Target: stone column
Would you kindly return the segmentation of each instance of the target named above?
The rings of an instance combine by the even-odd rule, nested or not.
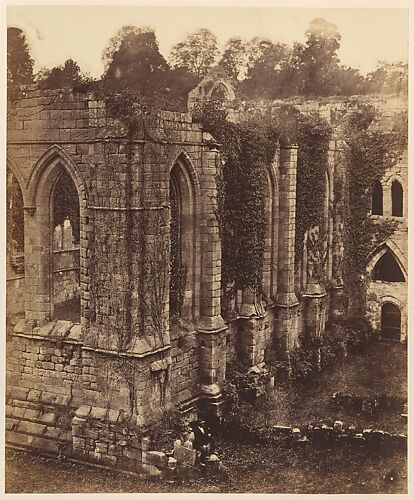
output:
[[[279,220],[278,243],[278,290],[276,298],[277,315],[276,330],[276,343],[279,348],[281,357],[288,351],[293,348],[298,338],[298,309],[299,303],[296,296],[294,288],[295,242],[296,189],[297,151],[297,146],[285,146],[280,149],[279,176]]]
[[[202,175],[200,181],[202,197],[200,226],[201,230],[201,274],[200,297],[200,321],[198,325],[198,336],[200,348],[200,385],[202,397],[209,409],[214,411],[221,395],[220,383],[225,379],[225,365],[226,361],[225,350],[225,332],[227,328],[221,315],[221,245],[218,222],[216,215],[217,201],[217,193],[216,176],[220,167],[220,161],[218,147],[209,134],[204,134],[204,140],[206,144],[202,152]]]
[[[330,159],[333,163],[334,180],[333,187],[333,199],[332,222],[333,227],[332,244],[332,275],[333,287],[331,291],[330,306],[330,316],[332,320],[343,316],[346,312],[346,307],[343,286],[343,261],[344,243],[343,239],[344,235],[344,221],[343,217],[344,213],[346,198],[346,168],[342,141],[335,140],[330,142]]]
[[[25,255],[25,305],[26,319],[36,324],[41,325],[52,319],[51,289],[50,268],[50,247],[44,236],[49,234],[49,214],[44,211],[39,207],[32,206],[24,207]]]

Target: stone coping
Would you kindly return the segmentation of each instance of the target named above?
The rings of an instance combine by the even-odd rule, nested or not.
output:
[[[170,343],[158,348],[153,346],[144,338],[136,339],[133,350],[129,352],[124,352],[108,349],[98,348],[91,345],[85,345],[81,330],[81,324],[72,322],[67,320],[57,320],[49,322],[39,327],[35,327],[35,320],[20,319],[13,328],[13,335],[20,337],[41,341],[58,342],[79,345],[82,349],[110,355],[117,355],[127,357],[143,358],[149,356],[169,350],[172,347]]]
[[[21,319],[16,324],[13,329],[13,333],[18,336],[40,340],[48,340],[58,342],[63,342],[83,345],[81,338],[81,327],[80,323],[76,323],[66,320],[58,320],[46,323],[46,324],[39,327],[35,327],[35,322],[31,320]]]

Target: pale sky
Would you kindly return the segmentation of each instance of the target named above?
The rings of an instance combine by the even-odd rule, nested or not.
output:
[[[339,55],[342,63],[359,69],[364,73],[374,70],[378,60],[394,62],[408,59],[408,11],[404,9],[329,9],[265,7],[173,7],[114,6],[8,6],[7,25],[21,27],[25,32],[35,64],[35,71],[42,67],[50,68],[63,63],[66,59],[73,58],[83,70],[98,78],[103,72],[101,53],[111,37],[124,25],[150,26],[155,29],[161,52],[167,59],[172,46],[183,39],[187,33],[202,27],[214,32],[222,45],[229,38],[236,35],[249,40],[255,36],[267,37],[276,42],[305,41],[305,32],[311,20],[321,17],[335,24],[342,37]]]

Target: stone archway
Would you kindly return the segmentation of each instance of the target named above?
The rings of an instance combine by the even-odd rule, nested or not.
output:
[[[401,333],[401,312],[398,306],[390,302],[385,302],[381,308],[381,340],[389,340],[400,341]]]
[[[55,274],[61,277],[68,274],[76,275],[76,284],[72,278],[72,292],[62,298],[71,299],[76,292],[79,304],[81,284],[86,275],[85,270],[87,266],[85,255],[81,259],[82,248],[86,248],[87,240],[85,236],[79,238],[76,249],[72,243],[70,249],[55,248],[53,243],[56,238],[54,215],[56,211],[54,196],[59,187],[61,181],[65,178],[78,202],[79,210],[79,225],[77,230],[80,235],[85,234],[84,224],[88,222],[86,203],[87,199],[85,185],[81,178],[77,167],[64,150],[57,146],[52,146],[36,163],[29,181],[28,189],[31,211],[27,210],[25,214],[25,229],[28,236],[28,242],[25,246],[26,272],[27,281],[25,302],[26,306],[26,319],[35,321],[40,324],[56,319],[66,319],[80,321],[81,314],[79,310],[79,305],[75,316],[63,317],[55,309],[55,305],[64,302],[61,297],[57,299],[57,292]],[[67,255],[62,259],[59,254],[61,250],[77,253],[76,257],[70,259]],[[81,307],[88,307],[85,301]],[[64,218],[61,222],[65,223]]]

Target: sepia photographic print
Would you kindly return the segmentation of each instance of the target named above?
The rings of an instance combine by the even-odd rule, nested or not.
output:
[[[5,419],[5,492],[18,494],[83,493],[408,494],[408,114],[409,9],[387,6],[283,7],[276,4],[186,5],[56,5],[10,5],[6,7],[7,63],[7,118],[4,172],[6,210]]]

